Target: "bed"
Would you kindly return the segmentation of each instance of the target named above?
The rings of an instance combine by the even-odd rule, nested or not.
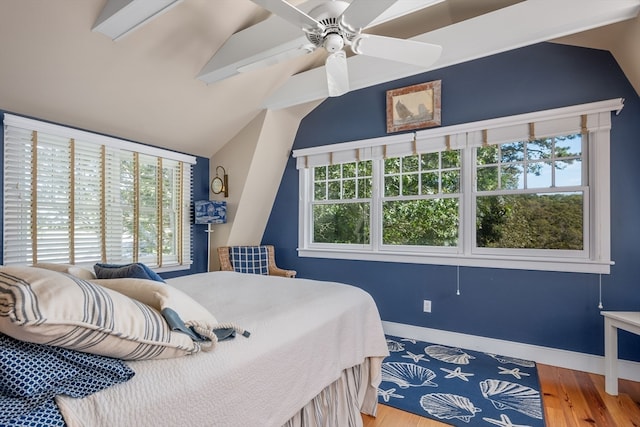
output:
[[[362,426],[361,412],[375,416],[381,362],[389,354],[377,308],[371,296],[359,288],[338,283],[226,272],[211,272],[168,279],[167,284],[184,292],[209,310],[219,322],[235,324],[251,333],[248,338],[238,334],[235,338],[217,342],[213,351],[201,351],[187,356],[153,360],[138,360],[125,362],[136,374],[129,380],[82,398],[57,395],[55,401],[67,426],[165,426],[184,425],[221,426]]]

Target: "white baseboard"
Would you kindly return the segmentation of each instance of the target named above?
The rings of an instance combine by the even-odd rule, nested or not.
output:
[[[575,370],[597,374],[604,375],[604,357],[593,355],[515,342],[421,327],[393,322],[383,321],[384,333],[405,338],[412,338],[427,342],[478,351],[531,360],[540,363]],[[640,382],[640,363],[626,360],[619,360],[619,378]]]

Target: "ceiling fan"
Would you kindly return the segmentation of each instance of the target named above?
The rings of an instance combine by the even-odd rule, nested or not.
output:
[[[415,65],[426,68],[438,59],[442,50],[441,46],[420,42],[363,33],[362,31],[381,14],[398,0],[354,0],[350,2],[339,0],[327,0],[306,13],[284,0],[250,0],[267,10],[301,29],[305,34],[310,43],[292,52],[288,52],[241,67],[238,71],[247,71],[282,61],[298,55],[312,52],[321,46],[329,53],[325,62],[328,90],[329,96],[339,96],[349,92],[349,81],[346,54],[343,48],[348,45],[355,54],[371,56]]]

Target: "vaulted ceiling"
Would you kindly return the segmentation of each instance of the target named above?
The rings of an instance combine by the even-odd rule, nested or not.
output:
[[[325,54],[322,50],[281,63],[242,73],[234,72],[240,65],[254,60],[256,45],[270,39],[270,27],[276,18],[249,0],[183,0],[116,41],[100,32],[92,30],[105,7],[134,3],[141,0],[22,0],[0,2],[0,109],[12,112],[206,157],[212,156],[265,108],[283,108],[321,99],[327,96],[322,67]],[[443,55],[430,70],[547,40],[609,50],[613,53],[636,90],[640,94],[640,17],[640,0],[443,0],[399,0],[413,13],[371,26],[366,32],[439,44],[443,46]],[[356,89],[426,71],[422,68],[354,55],[348,59],[352,88]],[[232,72],[216,82],[205,77],[212,71],[220,69],[225,63]],[[306,7],[302,1],[290,2]],[[421,3],[430,5],[419,9]]]

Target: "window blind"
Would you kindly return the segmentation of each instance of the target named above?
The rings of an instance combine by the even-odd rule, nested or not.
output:
[[[188,213],[191,200],[191,164],[195,163],[194,157],[63,127],[5,114],[4,151],[4,264],[20,264],[42,262],[56,262],[78,264],[100,262],[122,263],[139,261],[158,267],[188,265],[191,261],[190,219]]]

